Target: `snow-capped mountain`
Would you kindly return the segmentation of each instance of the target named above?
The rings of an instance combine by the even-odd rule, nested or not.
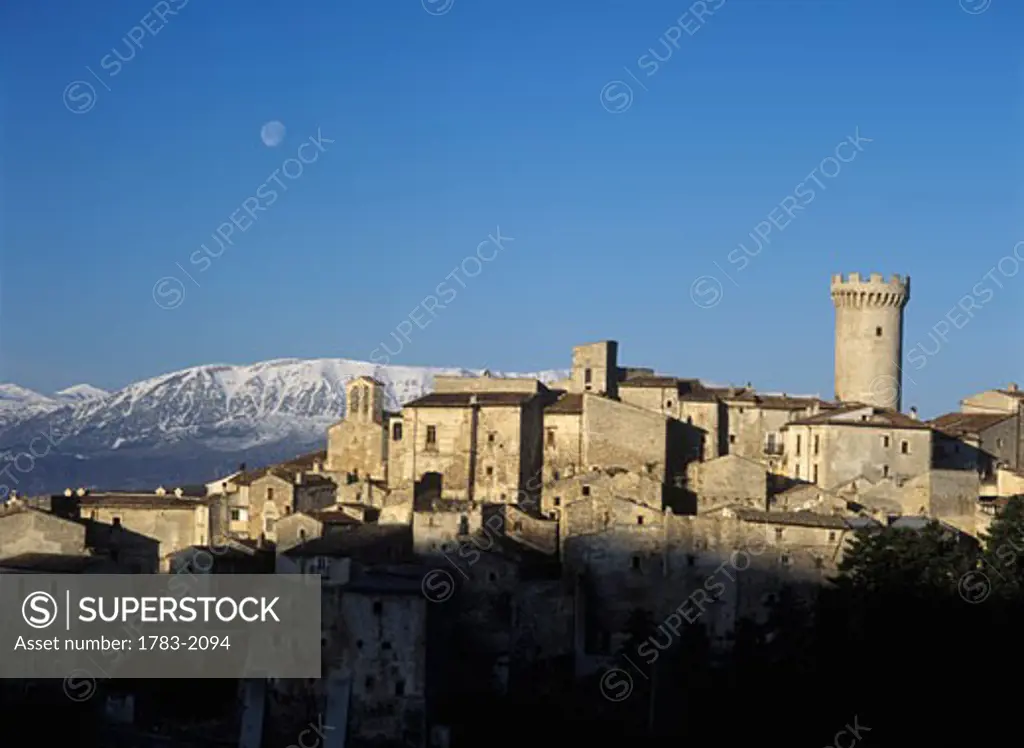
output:
[[[386,408],[393,410],[433,389],[434,375],[479,376],[480,370],[381,365],[343,359],[282,359],[245,366],[214,365],[195,367],[141,381],[109,394],[88,385],[76,385],[49,398],[13,385],[0,385],[0,420],[0,450],[0,461],[7,459],[6,469],[0,475],[0,500],[5,495],[4,484],[24,494],[62,490],[70,485],[106,488],[141,488],[163,483],[203,482],[235,469],[241,461],[255,466],[325,446],[327,427],[345,413],[345,384],[354,377],[369,375],[386,384]],[[522,374],[491,372],[493,376],[532,377],[547,381],[564,378],[569,372],[556,370]]]

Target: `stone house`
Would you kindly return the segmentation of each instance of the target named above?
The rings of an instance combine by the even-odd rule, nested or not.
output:
[[[233,479],[239,490],[228,495],[227,502],[228,517],[227,524],[229,534],[235,537],[276,541],[276,522],[295,511],[308,512],[331,506],[336,502],[337,484],[323,473],[308,472],[293,463],[284,463],[263,469],[250,471]]]
[[[421,590],[421,576],[410,577],[374,572],[325,592],[323,619],[324,667],[331,679],[344,678],[351,682],[347,730],[349,740],[357,744],[426,745],[427,647],[427,602]]]
[[[169,494],[159,488],[156,493],[66,493],[51,499],[54,514],[67,519],[87,521],[88,541],[91,547],[103,549],[117,556],[116,561],[133,564],[137,571],[168,571],[172,555],[191,546],[204,546],[213,541],[210,530],[210,501]]]
[[[85,525],[72,519],[29,507],[17,500],[12,500],[0,506],[0,559],[12,558],[27,553],[40,553],[79,557],[88,557]]]
[[[367,524],[325,524],[322,535],[310,538],[303,542],[278,553],[276,569],[278,573],[320,574],[332,582],[343,583],[358,574],[361,570],[375,565],[404,563],[412,560],[412,534],[410,526]]]
[[[436,391],[406,404],[400,416],[391,419],[388,477],[390,489],[413,489],[414,497],[456,499],[481,503],[537,503],[542,457],[543,406],[554,397],[538,380],[484,377],[435,377]]]
[[[765,465],[742,456],[729,454],[708,461],[691,463],[688,467],[687,489],[695,496],[694,502],[697,514],[730,505],[739,505],[755,509],[767,509],[769,476]]]
[[[555,480],[542,486],[541,515],[545,517],[556,518],[560,515],[562,508],[575,501],[585,497],[610,498],[618,496],[627,497],[656,510],[660,511],[664,503],[664,484],[647,474],[632,472],[623,468],[607,468],[585,471]]]
[[[276,535],[276,548],[278,552],[283,552],[314,538],[320,537],[336,528],[347,527],[364,523],[366,515],[360,508],[337,505],[329,508],[304,512],[293,512],[278,520],[275,527]]]
[[[968,414],[977,413],[1005,413],[1017,415],[1018,436],[1017,440],[1018,450],[1017,463],[1012,466],[1016,469],[1024,469],[1024,394],[1016,383],[1009,383],[1005,389],[994,389],[972,395],[961,400],[961,411]]]
[[[901,480],[926,472],[932,465],[932,429],[927,424],[892,410],[857,404],[850,404],[791,422],[783,427],[784,439],[783,470],[794,479],[811,482],[827,489],[861,476],[874,480],[891,477]]]
[[[797,397],[784,394],[778,395],[758,393],[751,389],[746,388],[731,394],[727,392],[720,396],[726,407],[725,432],[723,436],[727,454],[740,456],[764,464],[771,473],[782,473],[784,439],[781,431],[787,423],[816,415],[833,406],[815,397]]]
[[[975,471],[985,479],[994,478],[996,468],[1003,467],[1017,469],[1019,463],[1020,413],[959,413],[955,412],[943,415],[927,423],[935,430],[933,463],[936,468]]]

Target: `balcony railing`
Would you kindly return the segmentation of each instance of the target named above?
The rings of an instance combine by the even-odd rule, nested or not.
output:
[[[768,443],[763,446],[763,453],[767,455],[774,455],[778,456],[784,454],[784,445],[780,443]]]

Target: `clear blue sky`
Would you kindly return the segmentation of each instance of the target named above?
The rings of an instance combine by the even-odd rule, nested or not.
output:
[[[619,339],[622,363],[776,390],[832,394],[832,309],[827,288],[832,272],[905,272],[914,278],[905,345],[936,347],[927,334],[1024,236],[1021,214],[1023,2],[994,0],[984,13],[966,13],[957,0],[730,0],[698,20],[683,1],[647,0],[456,0],[447,13],[432,16],[419,0],[187,0],[169,0],[163,22],[150,10],[161,3],[8,0],[0,9],[0,47],[3,51],[0,300],[0,379],[47,392],[81,381],[112,389],[138,379],[201,363],[247,363],[277,357],[370,357],[401,321],[496,229],[513,240],[422,329],[415,326],[392,363],[527,369],[567,367],[572,343]],[[1021,330],[1024,266],[985,303],[906,384],[905,403],[932,413],[953,408],[962,394],[1024,377]],[[769,213],[856,129],[870,141],[782,231],[739,274],[726,258]],[[189,259],[225,221],[318,129],[333,142],[264,212],[201,272]],[[180,279],[185,295],[179,307],[165,310],[154,301],[154,283],[168,275]],[[724,295],[712,309],[690,300],[695,279],[718,276]],[[629,110],[611,114],[600,95],[615,79],[635,89]],[[260,126],[278,119],[288,130],[277,148],[261,143]],[[614,108],[625,100],[617,83],[603,100]],[[72,113],[90,102],[79,80],[97,91],[91,111]],[[662,58],[653,74],[649,47]],[[424,0],[436,13],[444,0]]]

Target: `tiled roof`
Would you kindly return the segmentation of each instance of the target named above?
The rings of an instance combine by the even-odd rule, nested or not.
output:
[[[545,413],[550,414],[581,414],[583,411],[583,395],[575,393],[568,393],[563,395],[555,402],[549,405],[545,409]]]
[[[0,568],[51,574],[74,573],[81,573],[89,569],[103,565],[106,560],[96,556],[82,556],[46,553],[25,553],[12,557],[0,559]]]
[[[107,507],[153,509],[177,509],[190,510],[200,506],[207,506],[211,501],[207,498],[176,497],[171,492],[164,495],[158,495],[154,493],[124,493],[87,493],[81,497],[73,496],[68,498],[77,499],[81,507]],[[69,497],[59,496],[64,499]]]
[[[848,522],[843,517],[819,514],[807,511],[787,512],[771,512],[748,509],[738,509],[734,511],[738,518],[744,521],[765,524],[775,524],[834,529],[844,529],[848,527]]]
[[[954,412],[942,415],[928,422],[932,426],[943,433],[956,437],[968,435],[974,435],[1008,419],[1014,418],[1014,414],[986,413],[973,413],[969,414]]]
[[[480,392],[476,393],[468,392],[439,393],[435,392],[424,396],[405,404],[404,409],[417,408],[458,408],[469,407],[475,400],[475,404],[481,406],[520,406],[526,404],[538,394],[531,392]]]
[[[286,551],[286,555],[299,557],[328,556],[341,558],[350,557],[362,561],[395,561],[410,555],[412,547],[412,527],[407,525],[392,525],[359,524],[338,528]]]
[[[874,407],[861,404],[847,404],[809,417],[792,421],[786,426],[797,425],[826,425],[868,427],[884,427],[902,429],[930,430],[931,426],[926,423],[893,410]],[[870,414],[865,414],[866,418],[849,419],[842,417],[860,410],[869,410]]]

